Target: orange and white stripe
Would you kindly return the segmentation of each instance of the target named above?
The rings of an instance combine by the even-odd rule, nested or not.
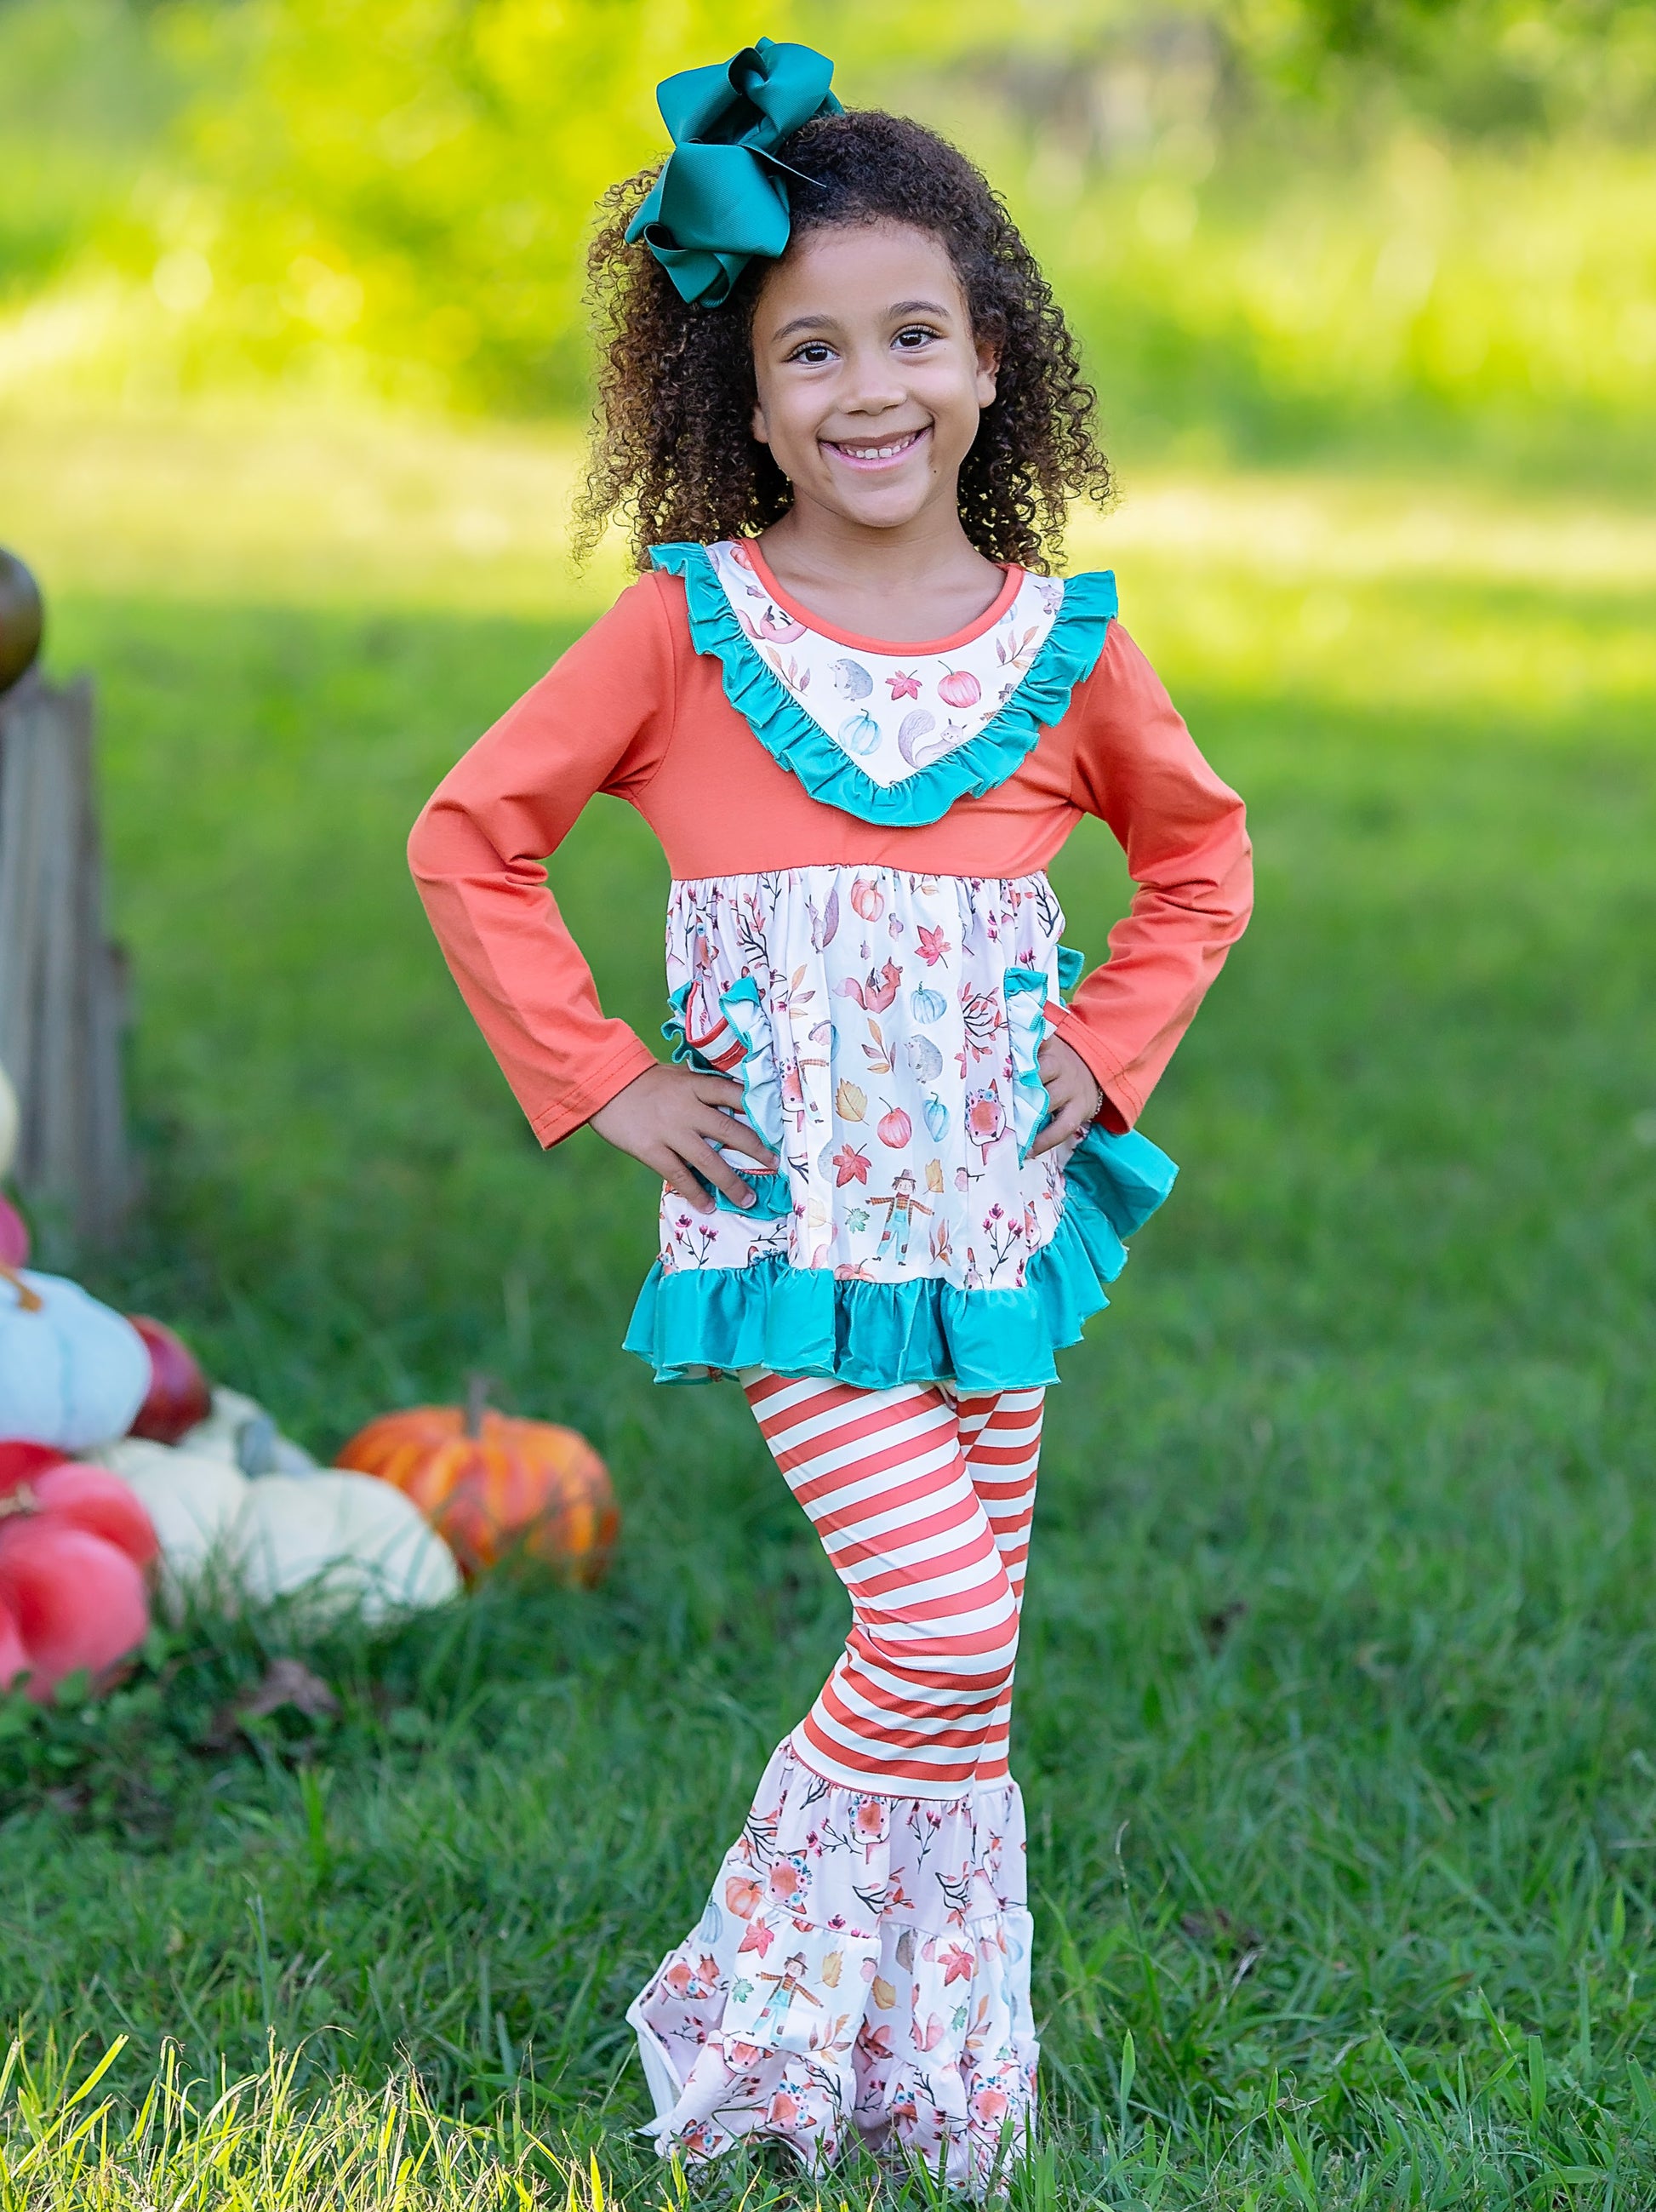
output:
[[[761,1370],[742,1377],[760,1426],[786,1480],[812,1521],[852,1600],[853,1623],[845,1651],[793,1740],[797,1757],[830,1781],[865,1790],[948,1801],[1006,1775],[1013,1668],[1038,1458],[1043,1394],[1038,1389],[959,1399],[944,1389],[913,1384],[871,1392],[816,1378],[790,1380]]]

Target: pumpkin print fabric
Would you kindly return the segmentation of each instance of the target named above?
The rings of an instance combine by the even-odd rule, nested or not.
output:
[[[811,2169],[836,2157],[852,2138],[922,2159],[951,2184],[976,2192],[1022,2152],[1033,2107],[1037,2049],[1029,2000],[1029,1935],[1022,1797],[1010,1781],[944,1803],[864,1793],[828,1784],[801,1764],[786,1743],[771,1758],[743,1832],[721,1865],[700,1924],[664,1961],[630,2008],[658,2114],[651,2133],[697,2163],[756,2133],[784,2142]]]
[[[1056,1000],[1062,911],[1043,876],[1010,881],[913,876],[889,869],[822,867],[672,887],[667,932],[668,986],[685,1048],[743,1083],[749,1120],[783,1162],[786,1188],[767,1190],[761,1219],[728,1206],[701,1218],[669,1193],[662,1211],[662,1266],[745,1267],[766,1255],[860,1282],[942,1278],[967,1289],[1022,1286],[1030,1257],[1051,1237],[1064,1196],[1059,1164],[1027,1158],[1046,1109],[1036,1063],[1048,1000]],[[1010,1008],[1021,999],[1035,1017],[1014,1022]],[[739,1138],[725,1149],[740,1164]]]

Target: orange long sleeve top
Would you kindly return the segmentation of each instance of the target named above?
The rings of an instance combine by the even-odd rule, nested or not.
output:
[[[1083,814],[1102,818],[1121,845],[1136,888],[1130,910],[1110,933],[1108,958],[1086,975],[1052,1025],[1083,1057],[1105,1094],[1107,1126],[1131,1127],[1252,909],[1251,853],[1241,800],[1208,766],[1152,669],[1117,621],[1112,622],[1097,665],[1006,782],[922,827],[880,827],[816,799],[766,750],[725,696],[719,662],[693,647],[682,580],[657,572],[640,578],[460,760],[421,813],[409,840],[409,864],[452,974],[539,1139],[549,1147],[582,1125],[657,1058],[631,1028],[604,1014],[591,971],[556,908],[544,868],[592,796],[608,793],[634,805],[660,840],[675,878],[699,880],[817,865],[883,866],[921,874],[1011,878],[1046,868]],[[816,631],[842,636],[817,616],[808,617]],[[914,651],[948,651],[949,639]]]

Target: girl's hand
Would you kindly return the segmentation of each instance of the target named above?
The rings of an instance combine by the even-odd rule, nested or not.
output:
[[[715,1142],[737,1145],[743,1154],[773,1173],[779,1164],[742,1116],[743,1094],[740,1084],[676,1065],[659,1064],[634,1079],[592,1116],[591,1125],[607,1141],[646,1164],[698,1212],[713,1212],[715,1201],[706,1187],[709,1183],[745,1210],[755,1201],[751,1186],[712,1148]]]
[[[1051,1115],[1031,1147],[1031,1157],[1037,1156],[1083,1133],[1098,1115],[1104,1104],[1104,1093],[1082,1056],[1063,1039],[1052,1036],[1042,1044],[1038,1059],[1039,1070],[1047,1093]]]

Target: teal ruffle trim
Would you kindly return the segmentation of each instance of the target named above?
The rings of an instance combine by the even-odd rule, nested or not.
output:
[[[777,762],[795,775],[814,799],[873,824],[891,827],[917,827],[938,821],[957,799],[992,791],[1014,774],[1046,729],[1062,720],[1074,687],[1093,673],[1118,605],[1114,577],[1107,571],[1085,573],[1065,580],[1062,606],[1042,647],[1011,697],[980,732],[955,751],[888,787],[872,780],[804,710],[764,660],[743,629],[703,545],[683,542],[652,548],[653,566],[684,580],[694,649],[720,661],[726,698]]]
[[[1053,1238],[1030,1261],[1024,1288],[967,1290],[935,1277],[895,1283],[837,1279],[829,1271],[798,1268],[774,1256],[743,1268],[651,1269],[628,1328],[624,1347],[651,1363],[659,1382],[688,1384],[755,1366],[788,1376],[821,1376],[866,1389],[946,1380],[967,1394],[1040,1387],[1058,1381],[1053,1352],[1079,1340],[1086,1321],[1108,1304],[1103,1286],[1118,1277],[1128,1258],[1125,1241],[1165,1200],[1178,1171],[1170,1158],[1137,1133],[1113,1135],[1095,1126],[1067,1164],[1065,1206]]]

